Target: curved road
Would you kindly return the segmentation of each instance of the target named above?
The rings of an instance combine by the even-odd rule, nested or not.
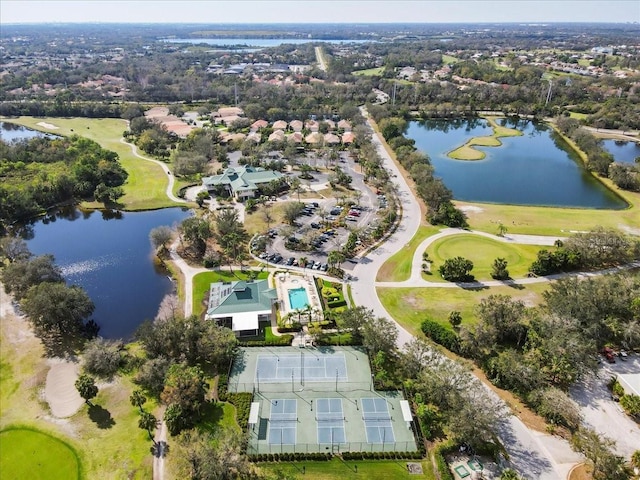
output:
[[[398,198],[402,206],[403,212],[399,227],[389,239],[377,249],[365,256],[353,270],[354,282],[352,289],[353,300],[359,305],[364,305],[372,309],[375,315],[384,317],[394,321],[398,329],[398,345],[401,349],[413,337],[389,315],[378,298],[376,291],[377,284],[375,280],[378,270],[389,257],[406,246],[417,231],[422,220],[419,206],[409,186],[400,173],[398,167],[385,150],[379,136],[374,133],[372,139],[392,176],[397,183]],[[529,429],[514,414],[502,419],[499,429],[499,436],[509,455],[510,463],[526,478],[546,480],[564,480],[573,466],[581,461],[581,457],[573,452],[565,440]],[[412,264],[412,279],[418,274],[420,282],[425,281],[420,277],[421,253],[430,239],[426,239],[416,252]],[[459,229],[451,229],[438,234],[442,236],[460,233]],[[498,400],[502,401],[496,394],[490,391]],[[417,263],[418,271],[414,268]],[[438,284],[439,288],[445,284]]]
[[[419,205],[411,189],[386,151],[381,140],[369,125],[373,133],[372,140],[397,186],[398,200],[402,207],[402,217],[396,231],[379,247],[362,258],[354,268],[352,275],[352,295],[356,304],[372,309],[375,315],[393,320],[398,329],[398,346],[402,349],[413,337],[391,317],[379,300],[376,290],[376,286],[395,287],[409,286],[460,287],[455,284],[429,282],[421,278],[421,252],[432,242],[444,236],[465,233],[488,236],[506,242],[552,245],[556,238],[511,235],[504,238],[480,232],[472,232],[456,229],[446,229],[422,242],[413,257],[411,278],[405,282],[376,282],[376,276],[379,269],[388,258],[407,245],[416,233],[421,223],[422,217]],[[501,420],[499,436],[509,455],[510,464],[526,478],[546,480],[564,480],[573,466],[581,461],[581,457],[573,452],[566,440],[529,429],[515,416],[511,415]],[[190,315],[193,310],[193,275],[209,269],[190,267],[176,252],[177,241],[170,247],[170,256],[184,275],[184,315]],[[154,458],[154,479],[162,480],[162,456]],[[518,282],[531,283],[538,281],[549,281],[547,277],[517,280]],[[175,199],[171,191],[173,178],[170,178],[170,186],[167,192],[169,198]],[[145,160],[153,161],[138,154],[132,145],[133,154]],[[500,400],[496,393],[489,392]],[[155,161],[166,168],[161,162]]]

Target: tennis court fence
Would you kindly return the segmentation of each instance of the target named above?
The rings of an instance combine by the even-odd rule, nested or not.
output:
[[[373,387],[371,382],[354,382],[338,380],[336,389],[336,380],[311,381],[296,379],[293,381],[284,379],[277,382],[268,382],[260,381],[246,383],[230,380],[227,387],[228,391],[233,393],[244,392],[254,392],[276,393],[290,391],[333,392],[343,392],[372,391]]]
[[[257,444],[250,441],[247,447],[247,454],[284,453],[325,453],[354,452],[414,452],[418,450],[415,441],[410,441],[393,442],[381,443],[355,442],[337,443],[330,444],[318,443],[287,445],[262,443]]]

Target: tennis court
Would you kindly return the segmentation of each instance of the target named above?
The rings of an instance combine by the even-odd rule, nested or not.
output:
[[[345,420],[342,404],[342,399],[338,398],[321,398],[316,400],[316,408],[317,434],[318,444],[327,444],[346,443]]]
[[[297,403],[295,399],[275,399],[271,401],[271,409],[269,421],[269,427],[268,444],[293,445],[296,443],[297,417]]]
[[[405,401],[401,391],[374,391],[368,356],[359,347],[332,347],[310,348],[288,347],[245,347],[239,348],[230,372],[228,386],[230,392],[253,392],[247,453],[321,452],[334,453],[349,451],[416,451],[413,423],[403,420],[401,402]],[[389,411],[398,413],[390,419]],[[363,422],[365,411],[368,419]]]
[[[305,350],[301,350],[297,354],[258,354],[256,369],[256,383],[280,383],[293,381],[301,383],[308,382],[329,382],[333,381],[344,382],[348,381],[346,362],[344,353],[338,353],[319,355],[309,353],[305,354]]]
[[[394,431],[392,424],[392,417],[389,411],[387,399],[382,398],[364,398],[361,400],[362,412],[362,417],[365,425],[367,440],[370,443],[380,443],[384,444],[389,443],[395,443]]]

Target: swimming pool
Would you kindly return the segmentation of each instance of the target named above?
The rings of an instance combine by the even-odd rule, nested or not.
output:
[[[291,307],[292,310],[303,309],[310,305],[307,294],[306,289],[302,287],[294,289],[289,289],[288,294]]]

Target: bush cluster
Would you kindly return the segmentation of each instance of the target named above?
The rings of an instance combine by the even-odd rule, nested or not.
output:
[[[240,341],[239,344],[241,346],[248,347],[271,346],[286,346],[291,345],[293,339],[293,335],[287,334],[288,335],[283,335],[274,339],[266,340],[254,340]]]
[[[425,319],[421,324],[421,329],[424,334],[435,342],[443,346],[452,352],[459,353],[460,349],[460,345],[459,336],[453,331],[430,319]]]
[[[341,457],[345,460],[371,460],[394,459],[420,459],[423,457],[423,453],[419,451],[412,452],[404,451],[389,451],[385,452],[343,452]]]
[[[330,461],[333,455],[329,453],[321,453],[281,453],[257,454],[248,456],[249,461],[256,463],[257,462],[277,462],[282,461],[286,462],[291,461]]]
[[[225,392],[225,400],[236,407],[237,411],[236,414],[238,423],[245,433],[246,433],[248,426],[248,422],[250,413],[251,403],[253,396],[251,393],[247,392],[233,393]]]

